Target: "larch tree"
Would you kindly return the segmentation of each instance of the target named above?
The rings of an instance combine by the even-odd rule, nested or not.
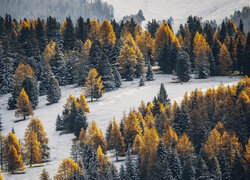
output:
[[[0,164],[2,168],[3,166],[3,165],[6,159],[5,154],[5,148],[7,148],[5,142],[5,138],[6,138],[1,132],[0,135]]]
[[[90,110],[88,106],[88,104],[83,93],[81,93],[80,96],[79,101],[78,99],[79,108],[81,108],[82,112],[86,113],[86,114],[90,112]]]
[[[4,180],[4,179],[1,172],[1,167],[0,169],[0,180]]]
[[[88,136],[85,130],[83,129],[85,128],[82,128],[79,135],[78,139],[80,144],[80,146],[84,146],[88,141]]]
[[[219,67],[218,73],[221,75],[229,75],[231,71],[232,59],[231,61],[230,53],[229,53],[227,48],[225,44],[223,44],[220,50],[219,58],[218,63],[218,69]]]
[[[175,142],[173,141],[178,142],[178,138],[177,133],[173,130],[171,126],[167,126],[165,129],[165,130],[162,137],[164,143],[167,149],[171,149],[172,143]]]
[[[200,73],[197,74],[199,74],[199,78],[207,78],[210,73],[209,70],[208,54],[210,50],[208,43],[207,44],[206,40],[203,35],[198,32],[197,31],[194,37],[193,44],[193,48],[194,60],[195,70]]]
[[[99,162],[99,167],[97,172],[100,178],[101,177],[102,179],[106,179],[108,176],[109,169],[111,165],[111,161],[109,160],[108,156],[103,154],[101,147],[102,146],[98,146],[97,151],[97,158]]]
[[[133,80],[133,76],[135,69],[134,69],[137,63],[136,57],[137,58],[135,51],[134,50],[134,49],[127,44],[125,44],[125,45],[122,49],[120,53],[120,55],[118,59],[117,60],[117,64],[122,68],[121,72],[126,75],[126,80],[130,80],[129,81]]]
[[[19,144],[18,140],[14,134],[12,133],[14,132],[10,132],[6,138],[5,142],[6,150],[6,155],[8,171],[13,173],[18,170],[23,170],[25,169],[25,165],[24,165],[22,156],[21,152],[21,148]]]
[[[28,135],[31,130],[37,135],[37,140],[39,144],[39,149],[41,153],[41,158],[44,162],[45,161],[49,159],[49,151],[50,149],[48,145],[49,140],[47,136],[47,134],[44,129],[43,124],[42,124],[40,119],[35,117],[32,117],[28,125],[27,126],[25,134],[26,140]]]
[[[38,163],[42,160],[41,159],[40,144],[37,138],[37,134],[32,130],[28,131],[25,142],[24,146],[25,152],[26,155],[29,160],[30,167],[32,167],[32,164],[37,163]]]
[[[149,177],[150,175],[151,168],[153,163],[153,160],[155,157],[156,156],[159,143],[159,138],[156,130],[154,127],[150,129],[146,128],[145,127],[144,133],[140,147],[140,149],[139,153],[141,161],[141,173],[142,177]]]
[[[101,76],[98,77],[98,73],[95,68],[94,68],[90,70],[89,73],[87,80],[85,84],[86,88],[85,92],[86,94],[86,96],[90,96],[91,98],[91,103],[93,100],[93,98],[98,99],[102,96],[103,90],[102,91],[103,87],[103,84],[101,80]]]
[[[186,133],[183,133],[183,134],[178,141],[176,146],[178,155],[182,158],[184,159],[186,158],[191,156],[189,155],[192,155],[194,151],[194,147],[192,145],[190,140],[189,139],[189,138]]]
[[[106,18],[102,23],[100,29],[100,42],[104,45],[109,45],[113,46],[115,43],[116,38],[115,34],[113,30],[113,28],[109,21]]]
[[[49,179],[49,174],[45,168],[43,168],[42,173],[40,175],[40,180],[49,180],[50,178]]]
[[[146,63],[150,61],[151,57],[150,57],[152,52],[153,42],[153,40],[150,33],[148,32],[150,31],[144,31],[140,37],[138,38],[136,38],[136,42],[138,45],[145,59]]]
[[[88,36],[89,38],[92,42],[96,40],[99,40],[100,36],[100,24],[98,20],[94,19],[90,20],[90,30]]]
[[[26,118],[26,116],[33,115],[33,110],[31,104],[29,100],[29,98],[24,89],[23,87],[20,93],[19,98],[18,98],[16,106],[17,108],[15,112],[15,116],[18,117],[23,117],[24,121]]]
[[[124,134],[126,146],[129,147],[127,146],[132,146],[134,140],[137,134],[141,134],[142,133],[142,129],[141,129],[139,121],[137,115],[134,111],[131,111],[125,121]]]
[[[55,180],[62,180],[69,179],[73,179],[73,178],[75,174],[83,174],[83,173],[78,164],[74,162],[71,158],[66,158],[68,159],[63,159],[61,164],[59,166],[57,173],[54,177]]]
[[[125,152],[124,153],[125,149],[124,139],[121,134],[120,130],[119,130],[120,128],[115,118],[113,118],[112,127],[110,134],[110,144],[111,148],[115,149],[116,153],[115,152],[116,157],[116,161],[118,161],[118,155],[126,153]]]
[[[246,146],[246,151],[244,153],[244,159],[243,160],[244,164],[244,168],[247,173],[249,173],[250,171],[250,137],[248,140],[248,144]]]

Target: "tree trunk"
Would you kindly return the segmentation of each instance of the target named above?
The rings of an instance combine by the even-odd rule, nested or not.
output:
[[[118,161],[118,153],[116,149],[116,161]]]

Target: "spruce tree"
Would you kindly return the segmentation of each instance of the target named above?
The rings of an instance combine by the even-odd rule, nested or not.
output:
[[[118,70],[116,69],[118,68],[114,68],[113,70],[115,83],[116,87],[116,88],[120,88],[122,84],[122,81],[121,76]]]
[[[163,83],[161,83],[159,92],[157,96],[157,100],[165,106],[167,105],[171,106],[171,101],[168,97],[168,95],[166,91],[165,87]]]
[[[78,139],[81,129],[83,128],[86,132],[86,130],[88,126],[86,114],[81,110],[79,110],[78,109],[77,114],[75,118],[74,129],[74,134]]]
[[[47,101],[51,104],[56,103],[61,99],[61,89],[57,80],[52,76],[51,76],[48,82],[48,89],[46,90],[47,92],[46,91],[47,95],[47,99],[46,97]]]
[[[114,76],[112,71],[113,71],[110,62],[109,64],[109,60],[106,54],[102,53],[101,59],[100,60],[97,64],[97,72],[98,70],[99,74],[102,78],[103,86],[104,86],[104,90],[109,91],[113,90],[116,86]]]
[[[250,76],[250,32],[248,32],[246,42],[245,52],[245,56],[243,68],[243,74],[246,75]]]
[[[64,129],[64,125],[63,121],[59,115],[58,114],[56,121],[56,131],[62,131]]]
[[[65,21],[65,22],[64,26],[65,25],[62,35],[63,33],[63,43],[64,49],[68,51],[68,50],[72,50],[74,47],[75,40],[75,36],[74,27],[72,21],[70,17],[67,17]]]
[[[85,43],[86,39],[87,41],[88,27],[86,21],[85,23],[82,17],[79,17],[77,21],[76,30],[75,28],[76,34],[76,38],[79,39],[84,43]]]
[[[191,74],[190,70],[191,68],[188,54],[185,52],[180,52],[182,53],[178,53],[176,66],[175,70],[176,69],[177,76],[181,82],[185,82],[189,81],[190,77],[190,72]]]
[[[149,62],[147,66],[146,79],[148,81],[153,81],[154,79],[154,77],[151,65],[150,64]]]
[[[175,148],[174,148],[170,154],[171,155],[167,158],[169,163],[169,166],[171,170],[173,178],[178,179],[180,180],[182,175],[182,170],[183,172],[180,160]]]
[[[206,180],[209,179],[210,175],[208,168],[204,160],[201,155],[201,153],[198,157],[196,167],[196,171],[195,175],[196,179],[202,180]]]
[[[32,77],[26,77],[22,84],[22,86],[27,94],[31,103],[33,109],[37,109],[36,108],[38,104],[38,96],[39,94],[37,85],[36,80]]]
[[[145,85],[144,78],[143,76],[140,77],[139,86],[144,86]]]
[[[192,163],[192,160],[189,158],[187,158],[183,163],[183,171],[181,175],[181,179],[184,180],[195,180],[195,171],[194,167]]]
[[[119,174],[120,179],[126,179],[126,175],[123,163],[120,167]]]
[[[3,129],[2,118],[1,113],[0,115],[0,131],[1,133]]]
[[[95,40],[90,49],[89,54],[89,62],[91,66],[91,67],[96,68],[97,68],[97,65],[100,60],[101,60],[102,56],[101,46],[99,41]]]

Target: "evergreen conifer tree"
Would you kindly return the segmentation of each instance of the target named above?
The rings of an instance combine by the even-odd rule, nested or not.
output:
[[[68,51],[68,50],[72,50],[74,47],[75,40],[75,36],[74,27],[72,21],[70,17],[67,17],[62,27],[63,29],[62,28],[63,39],[63,43],[64,49]]]
[[[153,75],[154,77],[153,73],[152,68],[149,62],[147,66],[146,79],[148,81],[153,81],[154,79],[154,78]]]
[[[243,68],[243,74],[246,75],[250,76],[250,59],[249,61],[250,57],[250,32],[248,32],[246,42],[245,54],[245,58]]]
[[[52,76],[51,76],[48,82],[47,96],[46,100],[47,98],[47,100],[50,104],[57,103],[61,98],[61,89],[57,80]]]
[[[49,174],[45,168],[43,168],[42,173],[40,175],[40,180],[49,180]]]
[[[64,125],[63,121],[59,115],[58,114],[56,121],[56,131],[62,131],[64,129]]]
[[[38,104],[38,96],[39,94],[37,85],[36,80],[32,77],[26,77],[22,84],[22,86],[27,94],[31,103],[33,109],[37,109],[36,108]]]
[[[181,82],[185,82],[189,81],[190,77],[190,68],[191,68],[188,54],[185,52],[181,52],[183,53],[178,53],[176,66],[175,70],[176,69],[177,76]]]
[[[118,68],[114,68],[113,70],[115,83],[116,87],[116,88],[120,88],[122,84],[122,81],[121,76],[118,70],[116,69]]]
[[[159,92],[157,96],[157,100],[165,106],[168,105],[170,106],[171,105],[171,101],[168,97],[168,95],[166,91],[165,87],[163,83],[161,83]]]
[[[144,78],[143,76],[140,77],[139,86],[144,86],[145,85]]]

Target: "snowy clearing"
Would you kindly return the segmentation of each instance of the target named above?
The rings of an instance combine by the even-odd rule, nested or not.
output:
[[[196,88],[203,90],[211,87],[215,87],[222,83],[226,85],[237,83],[240,77],[211,77],[207,79],[193,79],[189,82],[183,84],[177,83],[173,83],[170,75],[155,74],[155,81],[145,82],[145,86],[139,88],[139,78],[131,82],[123,82],[122,87],[118,90],[104,94],[100,100],[90,103],[89,102],[90,112],[88,116],[88,121],[95,120],[104,133],[109,122],[115,116],[118,122],[119,122],[125,110],[127,114],[132,108],[137,108],[143,99],[146,102],[151,101],[157,94],[160,87],[160,83],[164,83],[166,89],[169,96],[172,101],[175,100],[180,101],[186,91],[190,92]],[[39,97],[39,106],[34,112],[34,116],[39,117],[41,120],[48,135],[51,158],[51,162],[46,163],[40,167],[27,168],[24,174],[16,174],[12,175],[5,172],[3,174],[5,179],[20,179],[31,180],[38,179],[43,168],[45,167],[49,173],[50,176],[53,177],[62,159],[70,156],[71,140],[74,136],[73,134],[58,135],[61,133],[55,131],[55,124],[57,115],[61,114],[63,106],[65,103],[67,98],[70,93],[74,96],[79,96],[82,91],[81,87],[66,86],[62,88],[62,98],[59,103],[46,106],[47,101],[45,96]],[[13,122],[18,119],[14,115],[15,110],[7,111],[7,101],[10,95],[10,94],[0,96],[0,114],[2,115],[3,129],[3,134],[6,135],[14,126],[15,133],[18,139],[23,139],[26,126],[29,122],[29,118],[25,121],[21,121],[17,123]],[[116,165],[120,166],[121,162]],[[115,160],[115,157],[110,159]]]

